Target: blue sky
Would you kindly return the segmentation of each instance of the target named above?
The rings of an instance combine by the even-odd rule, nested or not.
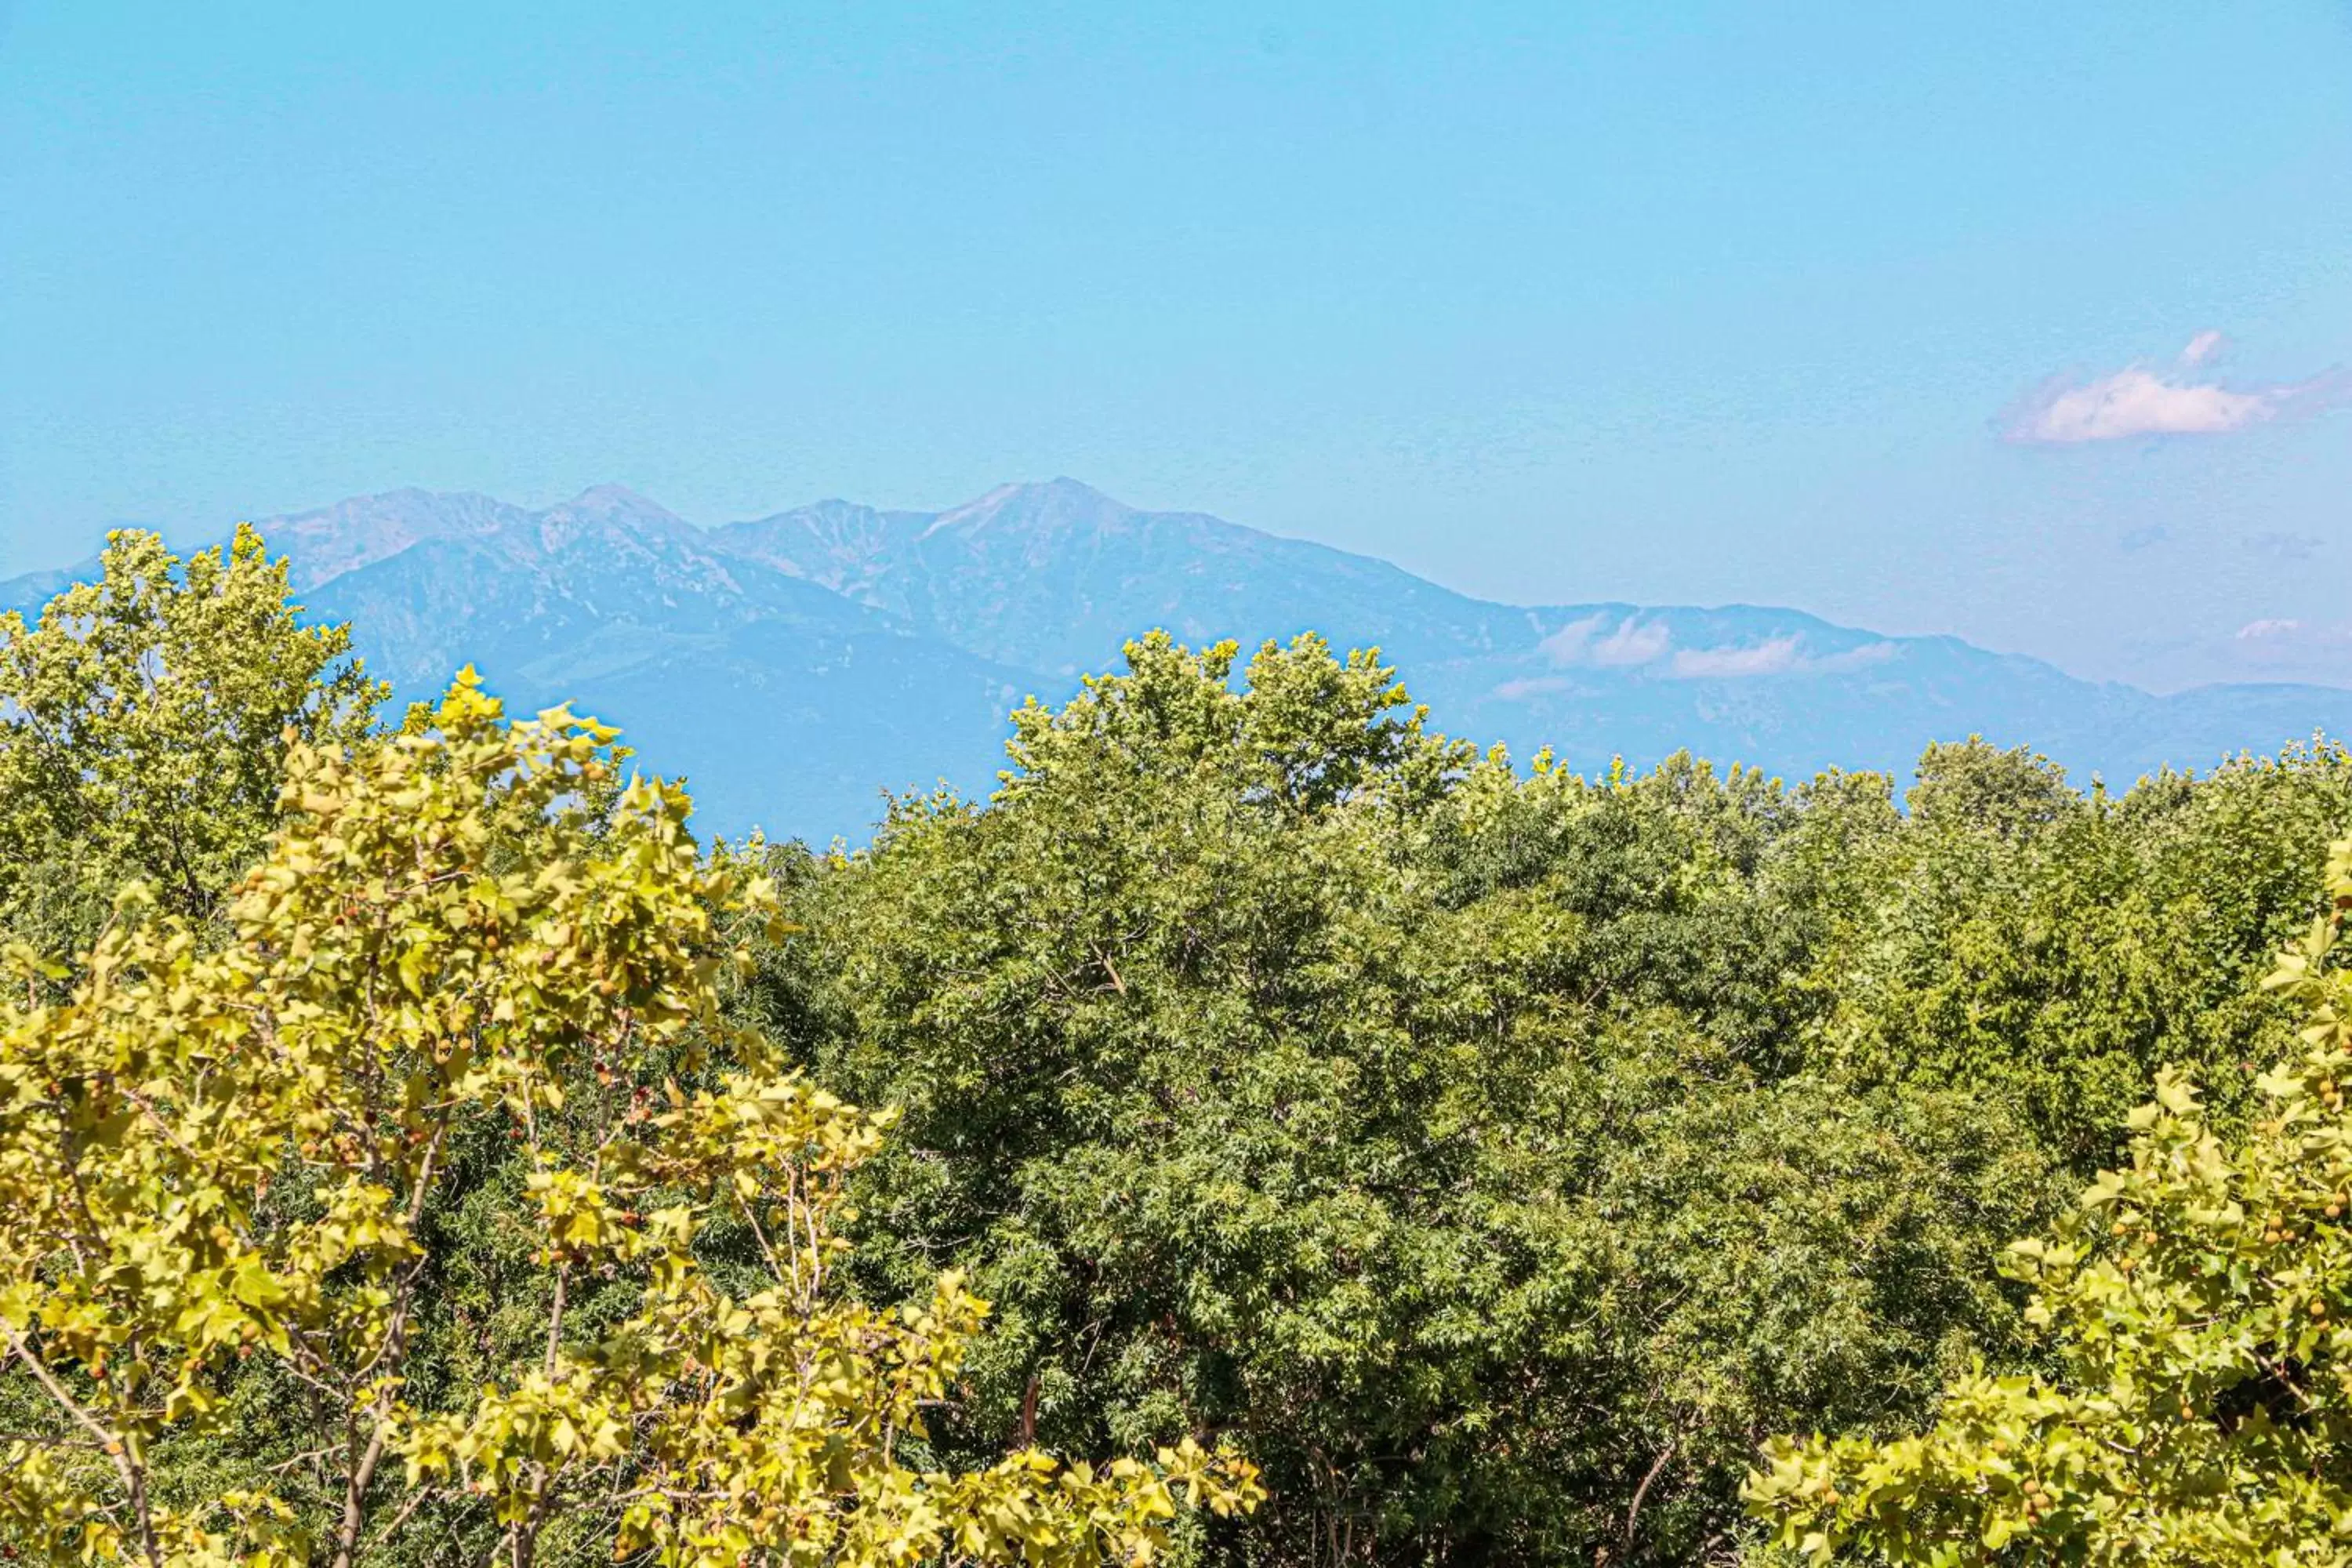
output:
[[[1138,504],[1192,509],[1386,556],[1455,587],[1515,601],[1779,602],[1893,632],[1942,631],[2150,685],[2275,674],[2352,683],[2352,4],[1847,5],[607,5],[191,6],[0,0],[0,573],[79,558],[109,521],[155,521],[182,534],[406,483],[541,502],[614,479],[709,522],[831,495],[932,508],[1010,479],[1074,474]]]

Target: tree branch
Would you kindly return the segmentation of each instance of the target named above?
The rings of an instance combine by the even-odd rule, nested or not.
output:
[[[1677,1441],[1671,1439],[1660,1452],[1637,1488],[1629,1508],[1623,1537],[1622,1549],[1629,1556],[1634,1541],[1638,1515],[1650,1488],[1675,1452]]]
[[[33,1351],[16,1327],[0,1319],[0,1334],[5,1337],[13,1352],[68,1416],[92,1435],[113,1465],[124,1487],[137,1520],[142,1552],[158,1568],[163,1565],[146,1493],[143,1468],[131,1464],[125,1444],[75,1399]]]

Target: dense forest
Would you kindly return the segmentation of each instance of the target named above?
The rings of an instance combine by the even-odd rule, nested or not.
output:
[[[307,626],[255,535],[181,563],[150,535],[118,534],[96,581],[0,632],[0,915],[11,973],[0,1017],[0,1546],[19,1560],[169,1563],[1695,1563],[1791,1553],[1895,1563],[2341,1563],[2351,1554],[2351,1130],[2335,1073],[2352,1043],[2334,924],[2352,904],[2352,754],[2322,743],[2111,788],[1969,739],[1927,748],[1912,780],[1505,756],[1433,731],[1394,669],[1308,637],[1251,656],[1146,635],[1067,702],[1021,708],[993,794],[895,798],[867,847],[697,841],[688,795],[607,730],[562,710],[511,723],[469,675],[436,708],[388,715],[341,630]]]

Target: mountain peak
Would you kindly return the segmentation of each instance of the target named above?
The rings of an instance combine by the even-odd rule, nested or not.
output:
[[[704,531],[623,485],[599,485],[543,510],[463,493],[400,489],[263,523],[317,619],[352,621],[359,647],[404,699],[434,696],[460,662],[476,661],[519,712],[566,700],[632,729],[648,755],[694,776],[714,822],[832,833],[866,822],[875,784],[950,776],[986,789],[1010,705],[1024,691],[1069,694],[1082,671],[1114,667],[1123,640],[1156,626],[1194,647],[1323,633],[1335,649],[1379,645],[1447,726],[1527,755],[1543,744],[1582,764],[1619,755],[1639,768],[1684,750],[1800,777],[1830,763],[1902,775],[1927,740],[1984,732],[2116,777],[2272,745],[2315,728],[2352,734],[2352,692],[2303,687],[2231,687],[2164,698],[2074,680],[2055,668],[1948,638],[1893,638],[1780,609],[1593,604],[1519,608],[1472,600],[1381,563],[1189,512],[1140,510],[1068,477],[1002,487],[939,516],[832,502]],[[63,584],[55,574],[0,584],[0,605],[37,612]],[[744,724],[747,704],[782,721]]]
[[[292,561],[295,585],[305,591],[429,540],[484,538],[513,525],[528,514],[492,497],[467,491],[437,491],[412,486],[344,500],[323,508],[260,520],[257,525],[273,549],[284,551]]]
[[[622,484],[607,482],[593,486],[550,510],[613,521],[630,520],[672,527],[690,526],[657,503]]]
[[[1137,516],[1137,510],[1077,479],[1062,475],[1050,480],[1003,484],[973,500],[940,513],[926,531],[930,534],[951,530],[970,531],[1005,521],[1052,528],[1096,526]]]

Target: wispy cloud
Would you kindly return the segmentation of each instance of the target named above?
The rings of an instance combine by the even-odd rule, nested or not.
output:
[[[2020,444],[2071,445],[2155,436],[2218,435],[2263,424],[2290,414],[2314,412],[2352,401],[2352,378],[2335,371],[2300,382],[2228,386],[2202,373],[2226,342],[2220,332],[2208,330],[2193,337],[2170,366],[2154,366],[2143,361],[2090,380],[2061,375],[2041,384],[2010,409],[2000,422],[2004,437]]]
[[[1516,678],[1499,684],[1490,692],[1493,697],[1506,700],[1517,700],[1527,697],[1576,690],[1578,687],[1576,682],[1561,677]]]
[[[1739,679],[1787,673],[1801,661],[1800,640],[1791,636],[1769,639],[1753,646],[1676,649],[1670,662],[1668,673],[1682,679]]]
[[[1783,675],[1828,675],[1854,671],[1885,662],[1900,652],[1896,644],[1884,640],[1820,656],[1807,652],[1801,635],[1787,634],[1755,643],[1676,647],[1671,628],[1664,621],[1595,614],[1567,625],[1542,640],[1540,649],[1557,668],[1647,669],[1670,679],[1737,679]],[[1516,698],[1562,689],[1570,683],[1557,678],[1529,678],[1508,682],[1495,694]]]
[[[2297,618],[2277,617],[2253,620],[2242,626],[2230,639],[2230,652],[2251,670],[2270,677],[2339,683],[2347,658],[2352,658],[2352,624],[2315,623]]]
[[[2301,620],[2287,618],[2264,618],[2247,623],[2234,634],[2236,640],[2242,642],[2255,642],[2292,637],[2304,630]]]
[[[1817,656],[1805,654],[1801,638],[1793,635],[1769,639],[1758,645],[1676,650],[1670,662],[1668,673],[1679,679],[1740,679],[1785,674],[1818,676],[1851,672],[1885,662],[1900,652],[1897,645],[1889,641],[1874,642],[1835,653]]]
[[[2220,331],[2210,329],[2197,333],[2183,349],[2180,357],[2182,364],[2191,367],[2203,364],[2226,346],[2227,340]]]
[[[2305,652],[2322,650],[2339,653],[2352,647],[2352,624],[2315,624],[2294,618],[2264,618],[2247,623],[2235,633],[2233,640],[2250,652],[2266,649]]]
[[[1671,629],[1662,622],[1644,622],[1635,616],[1626,616],[1612,629],[1607,615],[1596,614],[1566,625],[1542,641],[1538,648],[1557,665],[1603,668],[1624,668],[1646,665],[1665,655],[1671,645]]]

